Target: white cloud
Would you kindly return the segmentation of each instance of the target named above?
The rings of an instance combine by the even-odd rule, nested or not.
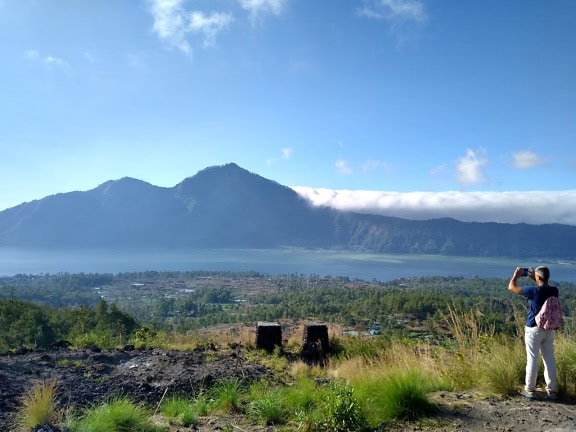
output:
[[[361,171],[365,173],[366,172],[381,168],[384,169],[388,169],[389,167],[387,163],[382,161],[376,160],[368,160],[361,165]]]
[[[428,16],[426,10],[422,1],[418,0],[364,0],[364,6],[357,10],[358,16],[374,20],[386,22],[389,27],[390,34],[395,38],[398,47],[402,46],[416,37],[421,26],[425,24],[428,20]]]
[[[487,164],[488,160],[485,156],[485,150],[481,149],[475,151],[470,149],[468,149],[465,156],[464,156],[458,160],[456,168],[457,174],[457,179],[460,184],[464,186],[478,184],[485,182],[486,180],[482,169]]]
[[[349,175],[357,173],[361,173],[364,174],[370,171],[379,169],[383,170],[387,170],[391,167],[386,162],[378,160],[368,160],[362,163],[358,166],[351,166],[347,160],[342,159],[338,159],[335,163],[335,167],[340,174]]]
[[[150,0],[150,12],[154,19],[153,30],[159,38],[171,46],[175,47],[184,53],[188,55],[192,53],[192,47],[188,39],[189,35],[196,34],[201,36],[203,46],[207,47],[213,45],[218,34],[230,24],[234,19],[230,13],[217,12],[209,14],[199,11],[187,11],[183,5],[183,0]]]
[[[266,160],[267,165],[271,165],[274,163],[284,159],[284,160],[289,159],[292,157],[293,153],[293,148],[287,147],[281,149],[281,156],[276,158]]]
[[[291,187],[315,206],[326,206],[340,210],[399,217],[409,219],[421,220],[448,217],[463,221],[542,224],[555,223],[576,225],[576,190],[566,191],[491,192],[411,192],[405,193],[381,191],[320,189],[307,187]],[[529,207],[521,204],[530,202]]]
[[[32,49],[25,52],[25,56],[28,60],[33,61],[40,62],[50,69],[57,69],[63,72],[67,75],[71,74],[72,69],[70,65],[66,60],[50,55],[42,55],[36,50]]]
[[[190,54],[191,48],[185,37],[184,11],[182,7],[182,0],[152,0],[150,3],[150,11],[154,19],[153,30],[158,36],[162,40],[179,49],[186,54]]]
[[[281,14],[287,1],[288,0],[240,0],[241,7],[249,13],[252,19],[255,19],[263,15],[268,14],[277,15],[277,16]]]
[[[233,20],[232,15],[228,13],[213,13],[209,15],[196,11],[191,14],[190,27],[191,31],[200,33],[203,37],[203,46],[211,46],[214,44],[217,34],[229,25]]]
[[[343,174],[348,175],[353,173],[353,171],[349,166],[347,161],[340,159],[335,162],[335,166],[339,173]]]
[[[513,154],[514,164],[515,168],[523,169],[527,169],[532,168],[542,163],[541,158],[537,156],[534,152],[530,151],[521,151]]]
[[[441,174],[442,173],[446,170],[447,166],[445,163],[434,168],[430,171],[430,175],[432,176],[436,176]]]
[[[423,3],[417,0],[367,0],[364,7],[358,9],[358,14],[371,19],[384,20],[391,22],[425,22],[428,18]]]

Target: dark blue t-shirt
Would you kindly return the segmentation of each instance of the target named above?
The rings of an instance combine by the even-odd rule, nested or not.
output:
[[[528,311],[526,321],[526,327],[535,327],[536,323],[535,318],[547,298],[553,296],[558,297],[558,288],[556,287],[544,285],[545,286],[532,286],[522,287],[522,295],[528,299]]]

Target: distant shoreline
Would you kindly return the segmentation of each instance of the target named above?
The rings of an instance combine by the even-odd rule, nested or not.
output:
[[[527,266],[547,265],[551,268],[553,281],[576,282],[576,263],[568,260],[548,260],[427,255],[396,255],[349,251],[294,248],[260,249],[95,249],[13,248],[0,246],[0,276],[12,276],[18,274],[28,274],[33,275],[67,273],[116,273],[154,271],[254,271],[267,274],[297,274],[355,278],[356,279],[385,281],[402,278],[434,276],[450,276],[492,278],[508,278],[516,266]]]

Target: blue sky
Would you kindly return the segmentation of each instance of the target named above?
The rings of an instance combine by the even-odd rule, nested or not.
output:
[[[0,210],[60,192],[91,189],[106,181],[131,176],[159,186],[171,187],[205,167],[233,162],[264,177],[294,188],[317,203],[355,210],[417,218],[450,216],[465,220],[542,223],[576,223],[576,1],[486,0],[476,2],[456,0],[0,0]]]

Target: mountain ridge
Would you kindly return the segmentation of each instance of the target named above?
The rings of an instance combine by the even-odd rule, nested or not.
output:
[[[0,212],[0,245],[31,247],[111,247],[270,248],[286,246],[361,250],[389,253],[524,257],[544,257],[574,260],[573,244],[576,239],[576,227],[559,224],[532,225],[528,224],[506,224],[494,222],[463,222],[450,218],[412,220],[395,217],[341,211],[325,207],[315,207],[291,188],[248,171],[233,163],[206,168],[171,187],[161,187],[130,177],[106,181],[90,191],[59,193],[13,207]]]

